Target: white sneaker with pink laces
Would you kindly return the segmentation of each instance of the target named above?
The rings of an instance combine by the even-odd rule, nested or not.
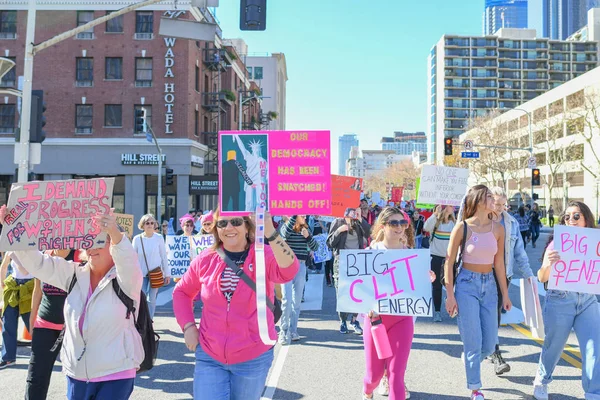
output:
[[[471,400],[485,400],[483,393],[479,391],[473,391],[471,395]]]

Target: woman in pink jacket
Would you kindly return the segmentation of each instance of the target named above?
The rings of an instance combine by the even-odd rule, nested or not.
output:
[[[185,275],[178,283],[173,292],[173,307],[177,321],[184,333],[185,343],[189,350],[196,352],[196,363],[194,377],[194,399],[233,399],[256,400],[260,399],[273,358],[273,347],[263,344],[259,335],[257,320],[256,293],[245,282],[240,279],[218,254],[219,250],[256,282],[255,253],[255,225],[249,217],[235,217],[221,216],[218,209],[214,215],[215,245],[194,259]],[[267,295],[273,303],[274,283],[287,283],[294,278],[299,268],[299,262],[289,247],[274,228],[270,216],[266,214],[264,231],[265,239],[271,245],[264,248]],[[198,329],[193,312],[193,299],[199,292],[203,303],[202,317]],[[269,335],[272,340],[277,339],[273,313],[267,312]]]

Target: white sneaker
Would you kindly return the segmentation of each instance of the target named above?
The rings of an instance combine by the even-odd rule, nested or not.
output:
[[[388,377],[384,375],[381,380],[378,389],[378,394],[384,396],[388,396],[389,394],[389,383],[387,378]]]
[[[483,393],[479,391],[474,391],[476,392],[472,392],[471,396],[471,400],[485,400]]]
[[[548,400],[548,396],[547,385],[540,382],[535,381],[534,384],[534,388],[533,395],[536,400]]]
[[[365,394],[363,392],[362,396],[362,400],[373,400],[373,395],[370,396],[372,397],[369,397]]]
[[[288,345],[291,343],[291,339],[290,335],[285,333],[284,331],[280,331],[278,336],[278,340],[281,345]]]
[[[296,341],[300,341],[300,337],[298,333],[292,333],[291,336],[291,341],[296,342]]]
[[[411,395],[405,383],[405,398],[406,400],[410,399]]]

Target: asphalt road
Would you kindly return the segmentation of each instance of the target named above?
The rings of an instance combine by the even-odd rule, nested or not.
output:
[[[307,288],[305,308],[301,315],[298,331],[303,340],[286,347],[276,346],[274,363],[268,380],[263,399],[297,400],[344,399],[360,399],[364,369],[363,337],[353,334],[342,335],[338,332],[339,324],[335,310],[335,289],[325,286],[323,275],[311,275]],[[406,380],[413,399],[467,399],[470,393],[466,388],[465,373],[460,358],[462,347],[455,321],[444,315],[443,323],[434,323],[428,317],[417,320]],[[150,372],[138,375],[132,399],[191,399],[194,357],[183,345],[183,337],[173,317],[170,299],[171,287],[161,289],[155,324],[157,331],[161,336],[159,355],[156,365]],[[500,328],[501,342],[505,357],[512,367],[511,372],[498,377],[493,373],[493,365],[485,360],[482,365],[482,379],[487,400],[531,399],[532,383],[542,344],[529,337],[527,328],[519,324],[520,297],[518,284],[512,284],[509,292],[516,310],[503,316],[508,324]],[[582,399],[580,357],[576,341],[573,334],[569,342],[569,348],[554,373],[555,380],[550,386],[551,399]],[[0,371],[0,400],[23,399],[29,354],[29,347],[20,347],[16,366]],[[65,399],[66,382],[58,361],[54,370],[48,399]],[[548,234],[543,234],[537,249],[527,248],[534,272],[539,268],[541,253]],[[376,399],[384,398],[375,394]]]

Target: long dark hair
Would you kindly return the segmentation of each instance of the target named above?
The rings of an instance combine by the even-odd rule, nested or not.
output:
[[[521,206],[518,208],[518,212],[520,217],[524,217],[525,215],[525,211],[523,206]]]
[[[484,185],[477,185],[470,188],[464,200],[464,208],[462,216],[462,222],[472,217],[476,214],[477,208],[480,203],[486,199],[488,193],[490,193],[489,189]],[[491,213],[490,216],[491,219]]]
[[[578,207],[585,220],[587,228],[596,228],[596,222],[592,212],[588,206],[584,203],[580,201],[569,201],[565,209],[559,218],[558,225],[565,225],[565,214],[567,209],[571,207]],[[554,234],[551,234],[547,242],[542,255],[542,261],[545,254],[546,250],[549,245],[554,239]]]

